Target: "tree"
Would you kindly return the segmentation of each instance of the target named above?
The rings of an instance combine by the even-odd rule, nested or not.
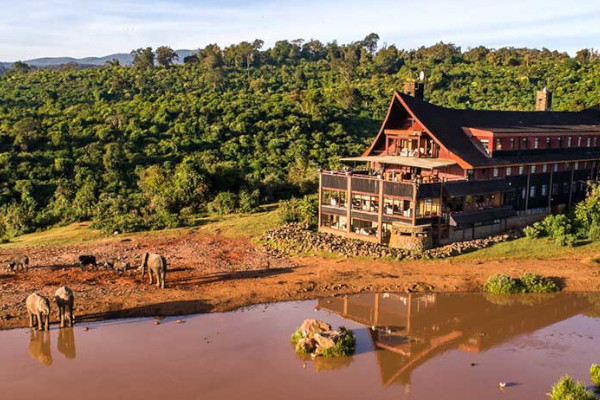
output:
[[[377,45],[380,38],[378,34],[374,33],[369,33],[371,34],[367,35],[363,41],[363,45],[364,47],[371,56],[375,53],[377,49]]]
[[[166,68],[173,64],[174,60],[178,60],[179,58],[178,54],[168,46],[159,46],[156,51],[156,55],[157,63],[161,66]]]
[[[131,54],[133,58],[133,62],[134,66],[142,68],[151,68],[154,66],[154,62],[155,56],[151,47],[145,48],[139,48],[135,50],[132,50]]]
[[[14,64],[13,69],[14,67],[15,72],[20,73],[27,73],[33,70],[33,68],[28,64],[24,62],[20,61],[16,61]]]

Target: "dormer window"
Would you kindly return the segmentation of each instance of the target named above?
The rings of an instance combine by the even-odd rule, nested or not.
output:
[[[579,135],[577,143],[577,147],[581,147],[582,139],[581,135],[580,137]]]
[[[522,138],[522,147],[520,148],[525,149],[529,148],[528,147],[528,139],[526,138]]]
[[[591,138],[588,137],[586,141],[586,145],[588,148],[591,147]]]
[[[567,140],[567,147],[570,148],[572,144],[572,137],[568,137]]]
[[[509,139],[510,145],[510,150],[514,150],[515,148],[515,138],[511,138]]]
[[[594,137],[593,140],[593,147],[597,147],[597,137]]]
[[[546,148],[549,149],[551,148],[551,139],[552,138],[548,137],[546,139]]]
[[[562,137],[558,137],[557,140],[557,146],[558,148],[562,148]],[[569,139],[571,138],[568,138],[568,142],[569,144]],[[570,147],[570,144],[569,145]]]
[[[481,139],[480,142],[485,151],[485,152],[489,154],[489,140],[487,139]]]
[[[525,166],[521,165],[519,167],[519,175],[523,175],[524,173],[524,167]]]
[[[543,164],[542,167],[542,172],[545,173],[547,172],[547,166],[548,168],[547,164]]]
[[[535,137],[537,138],[534,138],[534,149],[538,149],[539,147],[539,138]]]
[[[502,143],[501,139],[497,138],[499,139],[496,139],[496,145],[495,149],[498,150],[502,150]]]

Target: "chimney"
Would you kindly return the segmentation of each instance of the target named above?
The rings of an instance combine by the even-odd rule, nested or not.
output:
[[[552,92],[548,91],[546,87],[541,91],[538,91],[536,95],[536,105],[535,107],[536,111],[550,111],[551,109],[552,97]]]
[[[404,85],[404,94],[406,94],[417,98],[421,100],[423,100],[424,96],[424,84],[421,82],[405,82]]]

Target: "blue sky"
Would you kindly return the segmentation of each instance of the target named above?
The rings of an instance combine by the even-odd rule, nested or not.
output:
[[[475,1],[413,0],[278,1],[204,0],[0,0],[0,61],[11,61],[50,56],[101,56],[119,52],[127,52],[137,47],[168,45],[175,49],[196,49],[213,42],[223,46],[260,37],[268,47],[280,39],[318,39],[324,42],[336,40],[341,43],[359,40],[371,32],[379,33],[381,45],[385,43],[408,49],[443,41],[458,44],[464,49],[481,44],[490,47],[512,46],[545,47],[573,53],[580,48],[600,48],[600,0],[544,0],[540,1],[520,0]]]

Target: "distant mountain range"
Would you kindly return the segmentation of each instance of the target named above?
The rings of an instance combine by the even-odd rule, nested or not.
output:
[[[22,61],[38,68],[55,68],[63,66],[67,64],[73,63],[79,66],[84,67],[101,66],[114,59],[118,60],[121,65],[132,65],[133,57],[128,53],[116,53],[110,55],[99,57],[71,58],[73,57],[48,57],[26,60]],[[191,50],[180,49],[175,51],[179,56],[177,63],[182,63],[184,58],[195,52]],[[6,70],[12,68],[14,62],[0,62],[0,74]]]

